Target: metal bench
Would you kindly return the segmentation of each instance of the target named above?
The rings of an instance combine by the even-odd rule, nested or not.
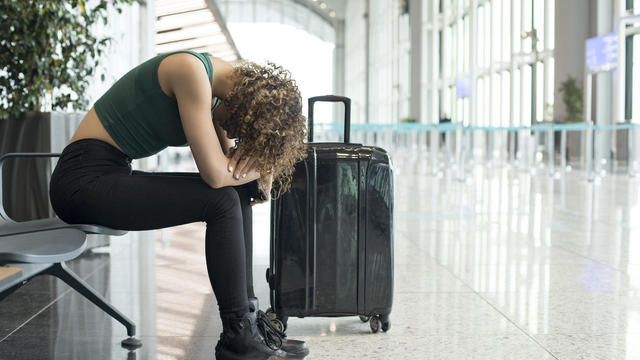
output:
[[[60,153],[9,153],[0,157],[0,266],[8,266],[22,269],[0,281],[0,301],[15,291],[37,275],[45,274],[52,275],[60,279],[70,286],[126,327],[128,338],[122,340],[121,345],[129,349],[135,349],[142,345],[141,341],[135,337],[136,333],[136,327],[134,323],[111,305],[85,281],[69,269],[65,262],[79,256],[86,248],[86,234],[95,234],[119,236],[128,233],[124,230],[119,230],[93,224],[69,224],[56,217],[20,222],[13,221],[5,211],[2,195],[2,166],[8,158],[60,157]]]

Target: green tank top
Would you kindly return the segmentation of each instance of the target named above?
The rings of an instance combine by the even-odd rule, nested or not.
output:
[[[161,90],[158,80],[158,67],[163,58],[172,54],[184,52],[192,54],[202,60],[211,83],[213,75],[213,66],[208,53],[200,53],[188,50],[160,54],[142,63],[129,71],[111,86],[94,104],[94,108],[102,124],[118,146],[132,159],[143,158],[154,154],[169,146],[184,146],[188,145],[179,114],[177,101],[166,94]],[[211,114],[212,118],[214,110],[220,103],[220,99],[214,98]]]

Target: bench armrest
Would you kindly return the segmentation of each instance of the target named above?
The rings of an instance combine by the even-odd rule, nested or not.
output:
[[[1,156],[0,157],[0,220],[16,222],[9,217],[4,208],[3,195],[3,186],[2,182],[3,174],[3,165],[6,160],[10,158],[31,158],[54,157],[59,157],[62,153],[37,153],[7,153]]]

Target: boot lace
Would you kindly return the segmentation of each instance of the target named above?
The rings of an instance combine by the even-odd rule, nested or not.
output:
[[[274,350],[277,350],[281,348],[283,344],[283,340],[286,336],[284,333],[278,330],[272,325],[271,321],[266,314],[262,311],[258,309],[257,314],[257,327],[260,333],[264,339],[267,346]]]

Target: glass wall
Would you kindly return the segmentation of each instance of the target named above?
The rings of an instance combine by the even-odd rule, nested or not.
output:
[[[555,0],[445,0],[426,3],[423,26],[425,34],[427,54],[435,54],[436,60],[426,56],[426,123],[435,123],[446,115],[456,122],[481,126],[518,126],[552,120],[554,67],[553,55],[554,41],[554,16]],[[461,78],[469,78],[472,84],[469,99],[456,99],[455,82]]]
[[[630,51],[633,60],[632,69],[632,75],[631,86],[627,89],[631,91],[631,98],[637,98],[640,91],[640,33],[636,33],[632,38],[632,43]],[[631,101],[631,118],[633,123],[640,123],[640,104]],[[640,14],[640,0],[634,0],[632,8],[634,14]]]

